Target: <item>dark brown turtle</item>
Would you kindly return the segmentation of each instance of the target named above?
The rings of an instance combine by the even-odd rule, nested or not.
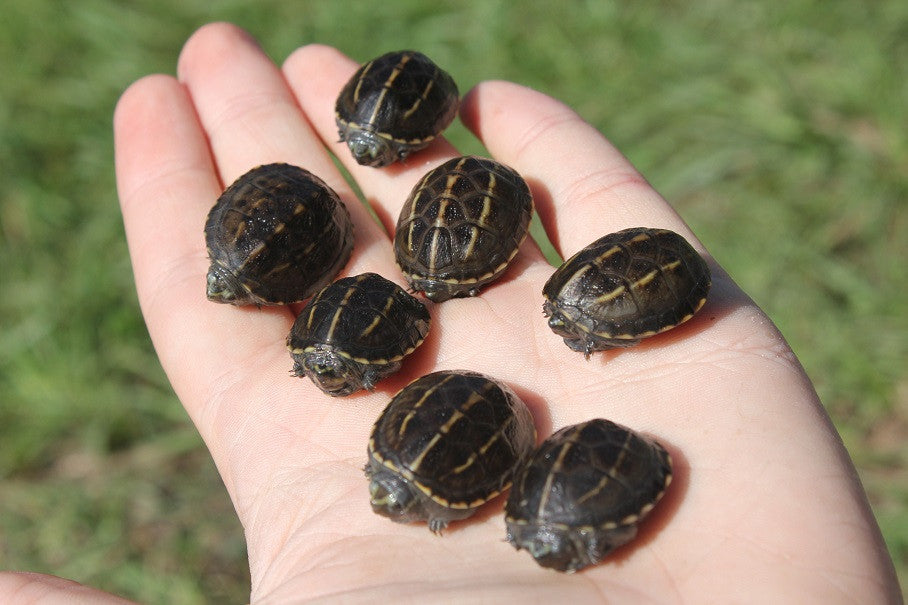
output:
[[[206,242],[211,263],[207,276],[207,296],[211,301],[234,304],[275,305],[302,301],[333,279],[349,259],[353,245],[353,228],[349,213],[337,194],[320,179],[304,169],[287,164],[268,164],[250,170],[226,189],[209,213],[205,227]]]
[[[482,287],[501,276],[525,239],[533,210],[533,200],[526,182],[516,171],[491,159],[469,156],[452,159],[430,171],[417,183],[403,207],[396,226],[394,247],[397,263],[411,287],[435,302],[441,302],[453,297],[476,296]]]
[[[361,389],[372,389],[378,381],[398,370],[404,357],[414,351],[423,341],[429,329],[430,317],[424,305],[397,285],[374,272],[340,279],[322,289],[306,305],[296,320],[288,337],[287,344],[294,362],[294,375],[307,376],[327,395],[344,396]]]
[[[526,549],[541,566],[565,572],[573,572],[597,563],[615,548],[633,539],[637,532],[637,525],[661,499],[672,479],[671,457],[659,443],[644,437],[625,427],[606,420],[596,419],[584,423],[563,428],[544,441],[516,475],[505,509],[507,533],[505,538],[517,549]]]
[[[467,518],[481,505],[510,487],[515,468],[535,446],[535,430],[531,414],[523,402],[505,385],[480,373],[465,371],[441,371],[426,375],[409,384],[395,396],[379,417],[372,431],[368,447],[369,460],[365,470],[370,480],[371,504],[375,512],[400,523],[427,521],[431,532],[440,533],[450,521]]]
[[[416,51],[399,51],[385,54],[362,65],[342,89],[336,102],[335,115],[341,141],[347,142],[353,156],[359,164],[380,167],[404,159],[411,153],[427,146],[452,122],[459,106],[459,93],[454,80],[427,57]]]
[[[561,265],[548,280],[543,289],[545,300],[543,309],[551,329],[573,350],[582,352],[588,357],[593,351],[632,346],[642,339],[668,330],[690,319],[704,305],[711,283],[709,270],[705,261],[681,235],[667,229],[631,228],[604,236],[581,250]]]

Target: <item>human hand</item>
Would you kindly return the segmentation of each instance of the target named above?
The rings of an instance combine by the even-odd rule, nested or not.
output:
[[[284,342],[298,308],[242,308],[211,303],[205,298],[206,250],[202,231],[206,215],[224,186],[255,165],[280,161],[299,165],[322,177],[346,201],[355,225],[355,251],[342,276],[373,271],[404,285],[387,235],[376,225],[331,161],[325,146],[341,159],[389,232],[411,187],[429,169],[458,153],[442,140],[400,164],[381,169],[358,166],[338,139],[332,111],[336,95],[357,65],[334,49],[315,45],[301,48],[277,69],[246,34],[227,24],[206,25],[187,42],[179,61],[178,79],[153,75],[134,84],[123,96],[114,117],[118,187],[142,311],[164,369],[213,456],[246,532],[254,602],[290,602],[331,597],[372,602],[383,600],[466,601],[547,600],[820,602],[900,600],[894,572],[853,466],[801,366],[772,323],[708,255],[714,282],[706,305],[690,322],[629,349],[594,354],[588,362],[549,330],[542,312],[542,285],[554,270],[528,239],[505,276],[475,297],[430,306],[433,323],[426,343],[374,391],[338,400],[324,395],[311,382],[288,376],[292,364]],[[632,543],[576,576],[543,569],[505,542],[500,497],[437,538],[423,524],[399,525],[372,513],[363,469],[370,426],[395,391],[414,378],[437,369],[476,369],[508,383],[531,406],[541,438],[563,426],[601,416],[651,435],[665,445],[675,459],[675,481]],[[604,234],[629,226],[665,227],[681,233],[703,253],[703,248],[676,213],[599,133],[558,101],[509,82],[483,82],[466,95],[460,117],[495,158],[519,171],[532,187],[539,215],[558,251],[566,257]],[[0,578],[0,596],[13,585],[37,590],[51,579],[8,574]]]

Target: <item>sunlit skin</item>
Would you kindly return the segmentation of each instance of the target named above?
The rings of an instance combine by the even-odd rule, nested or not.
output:
[[[348,205],[355,225],[356,249],[342,276],[373,270],[407,287],[395,264],[388,234],[409,191],[426,171],[459,153],[443,140],[384,170],[359,166],[337,137],[333,101],[358,64],[331,48],[311,44],[296,51],[278,68],[242,30],[217,23],[196,31],[182,50],[176,76],[153,75],[136,82],[121,96],[114,118],[118,188],[142,312],[169,381],[210,449],[245,531],[250,562],[252,602],[289,603],[319,597],[343,597],[348,602],[539,602],[737,602],[896,603],[901,600],[892,565],[853,465],[803,369],[771,321],[733,282],[671,207],[600,134],[566,106],[538,92],[507,82],[482,82],[465,95],[460,118],[495,158],[519,171],[532,186],[538,214],[561,256],[567,257],[603,234],[638,225],[665,227],[684,235],[709,261],[714,282],[706,304],[688,323],[629,348],[595,353],[587,360],[550,330],[542,313],[542,286],[553,270],[531,240],[525,241],[508,273],[477,296],[433,305],[430,336],[397,373],[368,392],[341,401],[327,396],[309,381],[291,377],[285,340],[298,308],[260,308],[215,304],[206,299],[207,256],[202,232],[206,214],[225,186],[254,165],[281,160],[303,166],[326,180]],[[666,496],[641,525],[638,536],[599,564],[571,576],[543,569],[506,543],[501,497],[435,537],[422,524],[400,525],[372,512],[364,467],[370,427],[393,393],[410,380],[435,369],[477,369],[509,384],[531,407],[541,439],[565,425],[602,416],[659,439],[673,457],[675,477]],[[0,573],[0,601],[7,603],[117,603],[118,598],[46,575]],[[385,230],[376,226],[325,152],[326,146],[339,157],[377,211]]]

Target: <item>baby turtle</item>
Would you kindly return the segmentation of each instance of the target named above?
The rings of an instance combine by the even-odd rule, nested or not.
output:
[[[476,296],[482,287],[500,277],[516,254],[527,233],[534,206],[532,196],[524,179],[514,170],[490,159],[470,156],[452,159],[430,171],[417,183],[403,207],[396,226],[394,248],[397,263],[411,287],[435,302],[441,302],[453,297]]]
[[[205,227],[206,242],[211,263],[207,276],[207,296],[209,300],[237,305],[277,305],[302,301],[333,279],[350,257],[353,246],[353,226],[347,209],[334,191],[315,175],[299,167],[279,163],[259,166],[240,177],[225,190],[209,213]]]
[[[544,441],[516,476],[505,509],[507,532],[506,538],[515,548],[528,550],[539,565],[565,572],[573,572],[597,563],[615,548],[633,539],[637,532],[637,525],[661,499],[672,478],[672,459],[660,444],[644,437],[625,427],[606,420],[597,419],[563,428]]]
[[[424,340],[430,326],[430,316],[424,305],[397,285],[374,272],[340,279],[324,288],[309,301],[297,318],[287,339],[287,344],[294,362],[293,373],[297,376],[307,376],[325,393],[332,396],[345,396],[361,389],[371,390],[378,381],[398,370],[404,357],[414,351]]]
[[[370,479],[371,504],[375,512],[400,523],[427,521],[431,532],[440,533],[450,521],[468,518],[481,505],[510,487],[515,468],[534,448],[536,433],[528,407],[507,386],[482,374],[468,371],[440,371],[423,376],[409,384],[394,397],[375,423],[368,445],[369,461],[364,471]]]
[[[335,115],[341,141],[346,142],[358,164],[379,167],[404,159],[411,153],[427,146],[452,122],[459,106],[459,93],[453,78],[423,54],[413,51],[399,51],[385,54],[361,66],[342,89],[336,102]]]
[[[667,229],[631,228],[604,236],[581,250],[561,265],[548,280],[543,289],[545,300],[543,309],[551,329],[563,338],[568,347],[589,356],[593,351],[632,346],[644,338],[666,331],[689,320],[704,305],[711,283],[709,270],[705,261],[681,235]]]

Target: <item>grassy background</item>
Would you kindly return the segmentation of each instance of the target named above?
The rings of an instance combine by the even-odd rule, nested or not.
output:
[[[0,567],[37,570],[67,576],[150,603],[243,602],[249,595],[242,533],[214,467],[161,372],[138,311],[114,188],[110,122],[116,98],[130,82],[149,72],[173,72],[181,44],[199,24],[228,19],[250,30],[278,63],[299,45],[313,40],[335,45],[359,60],[406,46],[423,50],[451,72],[464,92],[481,79],[504,78],[534,86],[571,104],[615,142],[688,220],[720,262],[777,322],[810,373],[860,472],[905,587],[908,576],[908,354],[908,180],[908,136],[908,2],[793,1],[780,5],[708,0],[696,2],[569,2],[442,1],[394,0],[372,3],[166,0],[56,2],[49,0],[8,0],[0,24],[0,319]],[[458,123],[449,136],[468,152],[481,151]]]

